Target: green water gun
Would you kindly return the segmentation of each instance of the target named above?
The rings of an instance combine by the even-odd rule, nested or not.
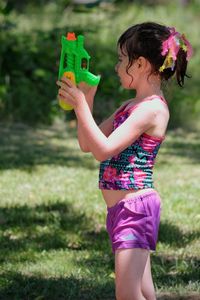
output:
[[[66,37],[62,36],[61,42],[62,46],[60,61],[59,70],[59,79],[64,76],[72,80],[75,84],[79,84],[81,82],[85,82],[91,86],[97,86],[100,80],[100,76],[96,76],[89,71],[89,64],[90,56],[84,48],[84,36],[78,35],[76,39],[75,33],[68,32]],[[70,105],[65,103],[62,99],[59,99],[59,105],[65,110],[70,110],[74,109]]]

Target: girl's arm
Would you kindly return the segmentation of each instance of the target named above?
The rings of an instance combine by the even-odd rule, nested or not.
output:
[[[97,86],[93,87],[89,86],[83,82],[81,82],[78,87],[84,94],[89,107],[92,115],[93,109],[93,105],[94,99],[95,93],[96,95]],[[78,120],[77,131],[77,132],[79,144],[80,147],[83,152],[91,152],[90,149],[89,145],[87,141],[87,136],[85,136],[83,130],[82,130],[80,122]],[[113,130],[113,124],[115,112],[107,119],[102,122],[99,126],[100,130],[108,137]]]
[[[66,79],[62,79],[62,83],[58,82],[61,87],[59,90],[59,94],[63,99],[67,99],[68,103],[73,106],[80,126],[83,134],[86,137],[89,148],[95,158],[99,161],[103,161],[110,157],[114,156],[122,151],[130,145],[143,133],[149,129],[154,126],[156,116],[156,112],[155,107],[149,106],[149,102],[143,102],[134,110],[134,114],[131,114],[124,123],[123,123],[107,137],[99,128],[95,122],[91,113],[90,108],[87,102],[83,93],[77,88],[74,85],[70,80]]]
[[[77,128],[77,132],[78,140],[80,148],[82,151],[83,152],[90,152],[90,149],[85,136],[84,131],[83,131],[80,123],[78,119],[76,120],[78,121]],[[92,115],[93,107],[93,99],[87,99],[88,106],[90,110],[90,111]]]
[[[87,136],[87,140],[90,146],[90,150],[95,158],[99,161],[103,161],[109,158],[118,154],[133,143],[143,133],[152,127],[153,127],[156,116],[156,112],[151,109],[147,103],[143,103],[138,107],[134,110],[134,114],[131,114],[124,123],[123,123],[108,136],[110,137],[106,137],[103,133],[98,127],[94,120],[86,103],[82,102],[75,110],[76,115],[82,127],[83,132]]]
[[[96,93],[97,87],[98,86],[92,87],[83,82],[81,82],[78,86],[79,89],[84,93],[85,97],[86,100],[90,109],[91,113],[93,112],[93,107],[94,97]],[[78,122],[77,127],[77,133],[79,145],[82,151],[85,152],[90,152],[89,145],[88,146],[87,140],[81,127],[81,125],[77,119]]]
[[[130,99],[126,101],[111,115],[111,116],[100,124],[99,127],[101,130],[105,135],[107,137],[112,133],[113,129],[113,123],[115,115],[116,113],[117,115],[117,112],[121,110],[123,106],[124,106],[133,100],[131,99]]]
[[[131,101],[132,100],[127,100],[108,118],[105,120],[99,125],[98,126],[99,128],[106,137],[109,137],[113,130],[113,124],[115,115],[122,107],[123,106]],[[78,138],[80,147],[83,152],[91,152],[90,149],[87,139],[87,136],[85,136],[83,130],[82,130],[80,122],[78,120]],[[92,103],[86,99],[87,102],[91,112],[92,113],[93,106],[93,102],[94,98],[93,97]],[[82,140],[82,144],[81,142]]]
[[[78,137],[79,145],[82,151],[85,152],[91,152],[88,141],[87,142],[87,137],[84,133],[84,129],[83,131],[81,124],[82,124],[77,118],[78,122],[78,127],[77,125],[78,131]],[[106,137],[108,137],[111,133],[113,130],[113,128],[114,114],[109,117],[109,118],[105,120],[98,126],[99,128]],[[87,100],[87,102],[90,110],[92,115],[92,109],[90,105]]]

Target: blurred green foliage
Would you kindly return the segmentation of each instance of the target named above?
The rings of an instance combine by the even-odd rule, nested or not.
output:
[[[155,1],[148,0],[144,1],[128,1],[107,0],[99,2],[95,7],[89,7],[82,5],[75,5],[72,0],[60,0],[56,1],[46,0],[26,1],[0,0],[0,113],[1,120],[18,121],[33,124],[43,123],[48,124],[52,123],[56,117],[65,115],[59,108],[56,100],[57,90],[55,83],[57,78],[60,54],[60,36],[68,31],[74,31],[78,34],[84,34],[86,38],[85,46],[91,57],[90,69],[95,74],[101,74],[102,77],[97,94],[94,115],[100,121],[119,105],[121,101],[132,96],[131,91],[124,91],[120,86],[114,68],[117,59],[116,48],[116,42],[120,34],[131,24],[151,20],[177,27],[189,36],[194,47],[194,56],[189,69],[192,79],[186,80],[186,86],[183,90],[171,83],[169,88],[165,88],[166,97],[170,100],[171,116],[170,127],[200,128],[199,114],[200,110],[200,102],[198,78],[198,72],[200,61],[198,53],[199,49],[199,38],[197,25],[199,21],[198,12],[200,8],[199,0],[191,0],[186,3],[180,0],[174,1],[159,0]],[[73,112],[66,114],[68,119],[74,117]]]
[[[53,113],[52,106],[49,96],[54,93],[54,87],[47,83],[54,81],[55,73],[55,66],[49,64],[50,61],[54,60],[54,55],[53,40],[55,40],[54,36],[47,35],[41,32],[34,35],[14,35],[7,33],[1,36],[1,43],[5,46],[1,48],[1,55],[3,58],[1,65],[1,72],[2,76],[1,83],[1,115],[16,120],[20,120],[33,123],[37,120],[44,122],[50,121]]]

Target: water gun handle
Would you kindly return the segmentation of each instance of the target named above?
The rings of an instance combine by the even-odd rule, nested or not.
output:
[[[88,72],[83,74],[82,73],[81,80],[81,81],[86,82],[88,85],[93,86],[94,86],[98,85],[100,78],[99,74],[98,76],[97,76],[91,73],[92,72]]]
[[[68,111],[73,110],[73,107],[69,104],[65,102],[62,98],[59,98],[59,104],[62,109]],[[75,74],[71,71],[67,71],[65,72],[60,76],[63,77],[63,76],[69,79],[75,84],[76,84],[75,78]]]

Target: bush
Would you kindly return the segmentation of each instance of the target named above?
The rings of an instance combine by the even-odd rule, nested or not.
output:
[[[192,79],[188,79],[184,90],[174,86],[172,90],[173,94],[165,97],[169,100],[174,100],[170,102],[171,115],[170,126],[174,128],[178,126],[183,126],[187,128],[199,128],[200,124],[198,120],[200,103],[199,95],[198,74],[199,58],[198,33],[197,1],[191,1],[187,11],[181,9],[176,11],[174,6],[146,6],[147,1],[133,2],[138,4],[114,4],[114,0],[106,7],[94,7],[74,10],[75,5],[66,6],[71,2],[62,0],[57,3],[45,0],[29,1],[27,8],[23,1],[0,1],[1,6],[0,19],[0,27],[1,31],[0,40],[0,118],[35,124],[40,123],[51,123],[60,112],[56,99],[57,89],[55,82],[57,78],[60,54],[60,41],[61,35],[68,31],[74,31],[78,34],[84,34],[86,38],[85,46],[92,58],[90,68],[92,73],[102,75],[95,103],[95,118],[100,121],[107,116],[125,99],[133,97],[132,92],[122,90],[114,70],[117,58],[116,47],[117,36],[132,22],[139,22],[150,20],[161,22],[159,18],[181,29],[186,35],[190,34],[187,24],[191,24],[191,42],[194,47],[194,56],[189,65],[191,71]],[[19,14],[18,7],[23,4],[23,14]],[[74,118],[74,113],[67,113],[67,118]],[[24,24],[29,26],[23,30]],[[161,3],[165,0],[157,0]],[[45,20],[44,24],[38,25]],[[184,23],[182,17],[184,13]]]
[[[56,34],[45,34],[41,32],[36,33],[33,35],[23,34],[25,35],[10,34],[5,32],[0,38],[0,42],[2,46],[0,56],[2,57],[1,64],[1,101],[0,108],[1,106],[1,117],[9,117],[14,120],[29,122],[34,123],[38,121],[48,123],[50,122],[55,112],[55,108],[53,104],[55,101],[55,74],[56,76],[55,56],[57,40]]]

